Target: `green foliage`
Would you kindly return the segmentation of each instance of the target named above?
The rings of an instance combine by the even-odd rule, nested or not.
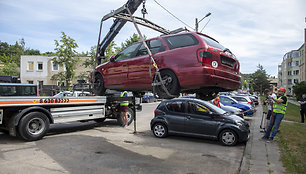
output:
[[[294,85],[293,88],[293,90],[296,95],[296,99],[299,100],[301,97],[302,99],[302,94],[306,94],[306,82],[304,81],[303,81],[299,83]]]
[[[18,68],[20,65],[20,56],[23,55],[40,55],[40,51],[38,50],[31,49],[29,48],[25,48],[25,42],[23,38],[18,42],[16,41],[17,42],[13,45],[9,45],[8,43],[0,41],[0,62],[3,62],[5,58],[4,56],[9,56],[11,59],[11,61],[9,62],[17,64]]]
[[[62,66],[64,65],[66,68],[66,72],[65,70],[64,74],[66,85],[67,89],[68,88],[71,86],[71,82],[75,76],[76,63],[77,64],[79,60],[78,54],[75,50],[78,46],[76,42],[75,44],[75,40],[68,36],[63,32],[61,32],[62,36],[60,41],[55,40],[56,49],[55,47],[56,54],[57,57],[55,57],[51,60],[53,60],[55,64],[58,64]]]
[[[262,94],[264,89],[269,88],[270,88],[269,82],[268,80],[268,76],[266,72],[263,68],[263,66],[259,64],[257,67],[258,69],[252,75],[251,73],[250,80],[250,84],[254,90],[254,91],[259,92]]]
[[[90,51],[89,54],[90,58],[86,59],[83,63],[83,64],[86,68],[89,67],[93,68],[93,69],[95,68],[95,64],[96,46],[92,46]]]
[[[12,61],[14,59],[10,56],[6,56],[5,53],[2,57],[1,55],[1,60],[3,64],[3,67],[0,68],[0,75],[19,76],[18,67],[17,63],[16,63]]]
[[[131,36],[130,37],[130,38],[125,40],[125,42],[121,43],[121,50],[126,47],[136,42],[142,41],[141,40],[141,38],[135,33]],[[146,39],[146,36],[144,36],[144,39]]]

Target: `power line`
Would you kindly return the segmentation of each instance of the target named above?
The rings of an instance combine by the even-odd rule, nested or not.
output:
[[[173,14],[159,3],[155,0],[154,0],[157,4],[171,15],[175,18],[181,22],[185,25],[193,30],[195,29],[191,27],[187,24],[181,20]]]

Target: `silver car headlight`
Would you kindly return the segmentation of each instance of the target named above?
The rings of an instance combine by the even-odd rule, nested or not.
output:
[[[243,126],[243,123],[239,121],[235,121],[236,125],[240,127],[241,126]]]

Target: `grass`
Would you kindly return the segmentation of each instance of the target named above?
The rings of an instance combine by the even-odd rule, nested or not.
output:
[[[306,168],[306,140],[305,136],[306,132],[306,125],[304,124],[294,123],[282,122],[280,126],[280,131],[277,136],[277,142],[280,148],[281,152],[281,160],[285,168],[287,173],[305,174]],[[292,121],[300,122],[299,106],[289,103],[288,104],[287,111],[284,119]]]
[[[280,128],[281,132],[278,133],[277,138],[278,136],[277,142],[280,148],[281,152],[281,160],[285,168],[287,173],[291,173],[304,174],[306,170],[306,140],[305,136],[306,132],[306,125],[294,123],[282,122]]]
[[[286,112],[284,119],[287,120],[299,122],[301,121],[300,114],[300,106],[298,106],[294,104],[292,104],[288,102],[288,104]]]

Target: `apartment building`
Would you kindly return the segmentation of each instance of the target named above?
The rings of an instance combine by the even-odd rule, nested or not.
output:
[[[20,77],[21,83],[32,84],[38,84],[40,87],[44,85],[50,85],[65,86],[65,84],[59,84],[59,81],[55,80],[51,80],[52,76],[66,70],[65,66],[61,66],[57,64],[55,64],[52,60],[55,56],[32,55],[31,55],[23,55],[21,56],[20,67]],[[75,71],[76,73],[76,77],[77,78],[73,79],[72,84],[76,83],[77,81],[78,80],[83,78],[79,76],[83,76],[84,80],[88,80],[87,76],[91,70],[91,68],[86,68],[83,64],[84,61],[90,57],[85,56],[84,57],[80,57],[80,61],[77,65],[77,67]],[[88,73],[85,76],[84,73]]]
[[[283,56],[283,60],[281,64],[279,65],[278,66],[278,88],[281,87],[285,88],[287,91],[287,95],[294,95],[293,90],[293,86],[297,83],[301,83],[299,82],[305,81],[306,75],[305,62],[306,48],[305,50],[306,34],[306,29],[304,29],[304,36],[305,41],[303,45],[299,48],[297,50],[293,50],[287,53]]]

